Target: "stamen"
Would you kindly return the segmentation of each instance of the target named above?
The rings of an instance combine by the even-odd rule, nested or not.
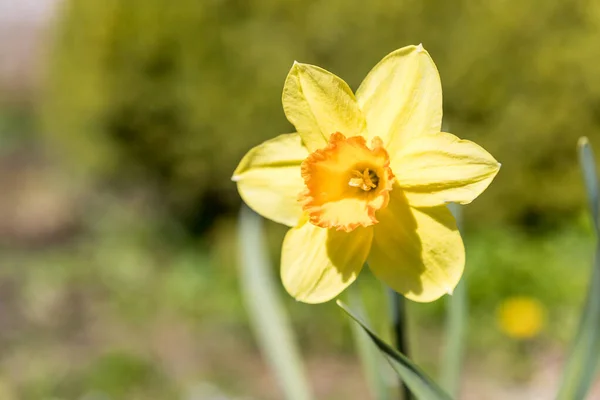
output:
[[[347,184],[352,187],[356,187],[360,188],[364,191],[369,191],[376,188],[379,182],[379,178],[376,173],[368,168],[366,168],[362,173],[357,170],[352,170],[352,177]]]

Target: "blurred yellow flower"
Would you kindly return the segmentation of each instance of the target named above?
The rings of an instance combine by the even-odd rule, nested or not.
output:
[[[532,338],[538,335],[544,327],[545,323],[545,309],[541,303],[534,298],[523,296],[516,296],[504,300],[499,307],[497,313],[497,317],[498,323],[502,331],[509,336],[516,339],[527,339]]]
[[[317,66],[294,63],[285,81],[282,98],[285,115],[298,133],[283,134],[250,150],[241,161],[232,178],[237,184],[240,195],[249,206],[263,216],[291,227],[283,242],[281,265],[281,277],[286,290],[298,300],[309,303],[325,302],[335,297],[354,281],[366,261],[374,274],[395,290],[416,301],[432,301],[453,290],[463,272],[465,256],[463,244],[453,217],[446,206],[448,202],[468,204],[485,190],[497,173],[500,165],[490,154],[474,143],[440,131],[442,118],[442,90],[438,72],[428,53],[420,46],[406,46],[387,55],[371,70],[355,94],[341,78]]]

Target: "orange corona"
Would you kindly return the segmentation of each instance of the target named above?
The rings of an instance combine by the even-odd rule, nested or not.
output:
[[[365,138],[361,136],[347,138],[341,133],[337,132],[332,134],[326,147],[315,151],[308,156],[301,165],[301,171],[306,187],[300,196],[303,209],[309,216],[309,221],[316,226],[349,232],[360,226],[366,227],[377,223],[375,212],[385,207],[388,203],[394,176],[389,165],[389,157],[380,138],[376,137],[371,141],[371,147],[367,146]]]

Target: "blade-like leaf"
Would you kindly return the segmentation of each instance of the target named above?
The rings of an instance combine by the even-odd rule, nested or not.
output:
[[[597,237],[600,237],[600,219],[599,215],[600,211],[600,192],[596,167],[593,151],[587,138],[583,137],[579,140],[578,144],[580,167],[582,171],[588,199],[593,221],[593,225],[596,231]]]
[[[304,374],[302,362],[298,352],[288,318],[282,306],[276,291],[268,258],[262,230],[262,218],[243,205],[240,212],[238,230],[239,264],[240,282],[246,308],[249,315],[251,324],[261,349],[278,381],[287,399],[292,400],[310,400],[312,396]]]
[[[452,396],[457,397],[459,392],[462,366],[465,348],[466,327],[468,315],[468,305],[465,276],[463,275],[460,282],[454,290],[452,295],[447,297],[445,352],[443,356],[441,374],[441,384]],[[458,227],[462,230],[462,208],[457,204],[453,203],[448,206],[456,219]]]
[[[356,323],[350,322],[352,334],[357,351],[373,398],[377,400],[386,400],[390,398],[389,394],[389,390],[386,384],[385,379],[384,363],[382,355],[372,343],[368,334]],[[357,282],[349,287],[348,292],[348,298],[349,302],[353,308],[365,321],[368,321]]]
[[[382,340],[343,303],[338,300],[337,303],[346,313],[358,323],[369,336],[374,343],[382,352],[393,368],[418,399],[427,400],[447,400],[452,398],[446,393],[432,380],[411,361]]]
[[[600,237],[600,223],[599,219],[600,201],[598,181],[593,153],[587,138],[581,138],[578,145],[581,167],[587,192],[591,213],[596,234],[596,250],[592,274],[586,301],[579,324],[565,368],[560,389],[557,398],[561,400],[583,399],[588,391],[594,378],[600,354],[600,245],[598,241]]]

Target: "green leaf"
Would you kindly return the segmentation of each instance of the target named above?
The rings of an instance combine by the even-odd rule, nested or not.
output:
[[[382,340],[343,303],[338,300],[337,303],[348,315],[356,321],[369,336],[374,343],[384,355],[393,368],[415,396],[419,399],[428,400],[447,400],[452,398],[446,393],[418,367],[407,358]]]
[[[468,309],[465,280],[463,275],[463,277],[453,292],[452,296],[448,297],[447,304],[445,349],[442,361],[441,378],[441,384],[449,393],[456,397],[459,393],[461,376],[465,347],[464,341],[466,334],[466,325]]]
[[[600,244],[598,240],[600,236],[600,223],[599,219],[600,201],[598,181],[593,153],[587,138],[581,138],[578,144],[580,163],[586,187],[591,213],[596,234],[596,250],[589,290],[579,324],[565,368],[561,384],[557,398],[560,400],[583,399],[591,386],[600,356]]]
[[[597,236],[600,237],[600,222],[599,218],[600,208],[600,192],[596,170],[596,166],[593,151],[586,136],[579,139],[578,145],[580,165],[583,174],[584,182],[586,188],[589,206],[590,208],[594,226]]]
[[[357,352],[363,368],[372,397],[377,400],[386,400],[390,398],[389,393],[389,389],[385,381],[386,372],[383,368],[383,358],[381,353],[373,346],[369,335],[357,324],[351,322],[351,330]],[[357,282],[348,288],[348,298],[351,305],[364,320],[367,321],[366,314]]]
[[[452,396],[457,397],[460,389],[460,383],[465,347],[466,327],[468,316],[468,305],[465,276],[464,274],[452,295],[447,297],[445,350],[442,361],[441,374],[441,384]],[[458,204],[453,203],[448,206],[456,219],[458,227],[462,230],[462,210]]]
[[[313,398],[305,377],[303,366],[290,325],[289,321],[276,290],[264,240],[262,224],[262,218],[243,205],[240,212],[238,229],[239,263],[240,282],[244,299],[244,303],[250,318],[250,322],[260,346],[261,350],[277,379],[287,399],[292,400],[308,400]]]

